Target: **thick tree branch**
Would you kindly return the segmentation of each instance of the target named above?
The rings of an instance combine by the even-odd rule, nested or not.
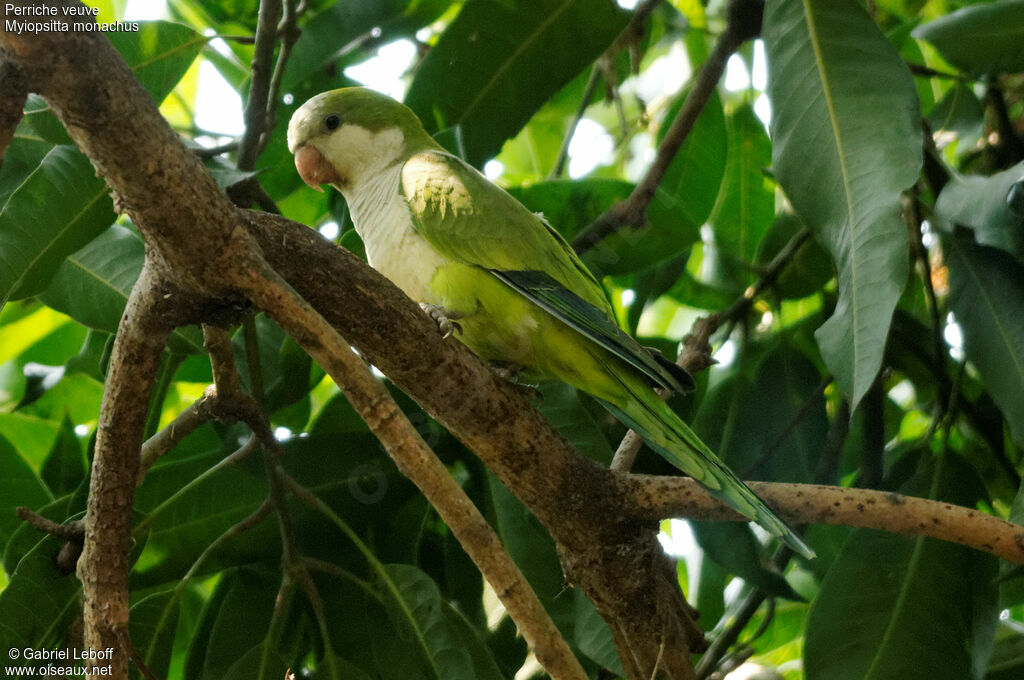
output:
[[[126,633],[129,616],[128,575],[136,478],[149,398],[165,342],[173,326],[166,318],[165,287],[150,267],[146,266],[130,295],[113,348],[108,376],[100,411],[85,525],[86,531],[83,551],[78,563],[78,576],[82,583],[85,629],[85,648],[90,649],[123,648],[122,635]],[[114,678],[127,678],[129,657],[123,653],[112,658]]]
[[[26,80],[20,68],[15,64],[5,59],[0,54],[0,165],[8,146],[14,137],[16,127],[23,117],[23,111],[28,92]]]
[[[820,485],[761,482],[749,482],[750,487],[785,520],[794,524],[830,524],[873,529],[909,536],[925,536],[960,544],[1018,564],[1024,564],[1024,527],[971,508],[889,492]],[[678,516],[702,520],[747,520],[732,509],[715,500],[692,479],[640,476],[631,477],[629,491],[641,516],[657,517]]]

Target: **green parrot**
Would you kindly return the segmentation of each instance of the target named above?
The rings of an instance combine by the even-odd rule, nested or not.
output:
[[[452,333],[482,359],[531,379],[557,378],[593,396],[670,462],[705,486],[710,492],[802,554],[813,557],[812,550],[731,471],[656,394],[655,387],[688,392],[694,383],[684,370],[643,347],[617,325],[601,285],[555,229],[469,165],[437,144],[408,107],[384,95],[365,88],[343,88],[314,96],[293,114],[288,129],[288,145],[301,178],[315,190],[328,183],[344,195],[355,227],[364,242],[368,261],[432,315],[447,335]]]

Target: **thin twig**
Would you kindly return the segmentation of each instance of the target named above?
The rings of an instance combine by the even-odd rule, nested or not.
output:
[[[120,648],[131,660],[142,677],[146,680],[158,680],[139,655],[132,641],[129,633],[126,629],[122,628],[117,633]]]
[[[251,68],[252,73],[250,90],[244,114],[245,130],[240,142],[236,166],[242,170],[253,170],[260,151],[261,140],[269,123],[267,115],[272,69],[271,65],[277,40],[278,26],[282,12],[281,0],[261,0],[258,14],[254,53]]]
[[[742,295],[734,301],[732,305],[720,314],[720,322],[740,318],[744,316],[758,296],[768,288],[774,285],[782,273],[800,249],[811,237],[811,231],[805,227],[792,237],[770,262],[757,282],[746,289]]]
[[[187,408],[176,416],[172,422],[145,441],[141,448],[140,455],[140,465],[136,484],[141,485],[148,471],[156,461],[168,453],[185,438],[201,426],[215,417],[214,413],[211,407],[211,400],[216,397],[212,390],[208,390],[201,398],[196,400]]]
[[[259,147],[260,153],[264,150],[270,138],[270,132],[276,127],[276,115],[278,106],[281,84],[291,52],[301,33],[297,24],[299,14],[296,10],[295,0],[284,0],[283,17],[278,28],[278,34],[281,39],[281,45],[270,82],[266,104],[266,128],[261,136]]]
[[[232,152],[237,150],[239,146],[239,141],[233,141],[213,147],[203,147],[194,149],[194,153],[200,158],[204,159],[208,158],[212,158],[222,154]]]
[[[584,92],[577,110],[568,128],[553,166],[548,176],[549,180],[560,178],[564,172],[568,156],[569,146],[577,128],[584,115],[596,89],[600,76],[600,70],[596,64],[592,68]]]
[[[26,507],[18,506],[15,511],[18,517],[39,531],[69,541],[81,544],[84,539],[85,528],[82,520],[70,521],[64,524],[60,524],[41,515]]]
[[[767,598],[765,591],[759,588],[753,588],[745,597],[731,622],[718,636],[714,638],[709,647],[696,666],[697,677],[702,680],[708,677],[716,668],[731,646],[735,644],[743,630]]]
[[[943,78],[960,82],[966,82],[967,78],[960,74],[946,72],[937,70],[927,66],[913,62],[905,61],[906,65],[913,75],[925,77]]]

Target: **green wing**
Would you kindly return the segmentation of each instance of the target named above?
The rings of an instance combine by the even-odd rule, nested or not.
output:
[[[683,370],[644,348],[614,322],[612,310],[600,285],[560,234],[539,216],[532,213],[514,198],[456,157],[440,151],[429,151],[415,155],[406,163],[402,173],[402,191],[408,202],[418,231],[444,255],[454,260],[482,268],[551,314],[648,376],[655,385],[682,392],[693,389],[692,378]]]

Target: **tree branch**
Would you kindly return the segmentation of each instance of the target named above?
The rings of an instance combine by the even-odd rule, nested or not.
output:
[[[14,136],[17,125],[21,121],[28,93],[28,88],[24,75],[16,64],[0,57],[0,165],[10,143]]]
[[[85,629],[85,648],[90,649],[122,648],[121,635],[126,633],[129,616],[128,561],[131,546],[134,494],[149,397],[165,342],[173,326],[167,322],[163,300],[164,286],[149,266],[145,266],[129,298],[115,341],[100,411],[85,524],[86,530],[83,552],[78,562],[78,577],[82,583]],[[128,678],[129,658],[123,653],[112,658],[112,678]]]
[[[278,25],[282,15],[282,0],[261,0],[258,14],[254,53],[251,68],[251,83],[244,113],[245,131],[240,142],[236,166],[242,170],[253,170],[261,149],[261,142],[269,124],[268,107],[272,105],[269,98],[273,73],[272,63],[278,34]]]
[[[794,524],[833,524],[861,528],[868,528],[909,536],[925,536],[951,542],[994,555],[1011,562],[1024,565],[1024,527],[977,510],[947,503],[876,490],[792,483],[748,482],[749,486],[785,520]],[[732,520],[747,521],[743,516],[713,498],[691,479],[635,475],[631,477],[629,491],[641,516],[658,517],[685,517],[690,519],[728,521]]]

